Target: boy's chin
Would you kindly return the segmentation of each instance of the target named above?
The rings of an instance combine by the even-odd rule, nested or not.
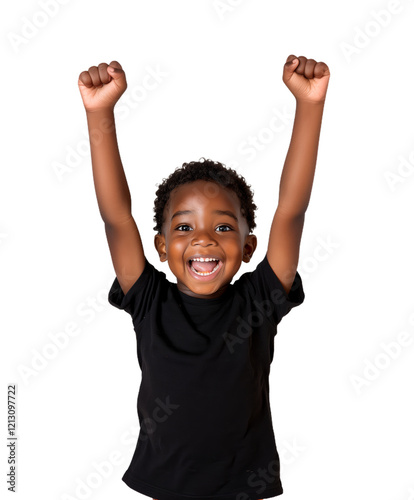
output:
[[[227,286],[221,283],[198,284],[190,283],[185,283],[181,282],[177,284],[178,288],[181,292],[191,296],[195,296],[201,298],[214,298],[219,296],[224,292],[228,285]]]
[[[219,295],[224,292],[227,286],[223,279],[223,276],[218,276],[217,278],[209,279],[205,279],[205,280],[192,277],[191,275],[177,276],[173,273],[177,281],[177,285],[179,290],[190,295],[197,295],[206,297],[214,295]]]

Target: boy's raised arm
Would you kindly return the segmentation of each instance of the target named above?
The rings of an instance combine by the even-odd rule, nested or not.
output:
[[[112,61],[109,67],[106,63],[93,66],[79,75],[78,85],[86,111],[91,150],[93,177],[99,210],[105,225],[106,234],[115,271],[122,290],[125,294],[138,278],[145,267],[145,257],[138,229],[131,213],[131,197],[120,157],[115,128],[114,107],[119,98],[126,89],[127,85],[124,71],[118,62]]]
[[[118,147],[116,134],[114,113],[113,109],[105,109],[98,111],[86,111],[91,150],[91,154],[93,177],[99,210],[104,223],[110,225],[114,225],[118,224],[131,216],[131,197],[121,160]]]
[[[302,57],[296,58],[291,54],[284,65],[283,80],[296,99],[296,111],[290,144],[281,176],[279,192],[279,202],[272,222],[267,253],[269,264],[283,285],[286,293],[290,291],[298,265],[300,244],[306,211],[309,203],[315,171],[318,147],[324,104],[330,75],[328,66],[324,63]]]

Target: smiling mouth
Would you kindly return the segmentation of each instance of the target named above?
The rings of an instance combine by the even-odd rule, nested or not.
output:
[[[192,273],[201,277],[205,277],[210,276],[217,272],[219,268],[221,268],[222,263],[221,260],[213,258],[197,258],[188,260],[188,265]],[[195,265],[197,269],[194,267],[194,263],[196,263]]]

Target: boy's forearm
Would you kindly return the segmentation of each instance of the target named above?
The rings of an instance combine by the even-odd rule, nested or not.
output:
[[[300,216],[304,215],[309,203],[315,171],[323,111],[324,105],[324,101],[315,103],[297,101],[295,117],[290,144],[282,172],[280,182],[278,209],[289,215],[296,216]]]
[[[95,189],[100,213],[104,222],[109,225],[121,222],[131,215],[131,198],[120,156],[117,142],[114,113],[112,108],[104,111],[91,112],[87,112],[87,119],[91,151],[92,166]]]

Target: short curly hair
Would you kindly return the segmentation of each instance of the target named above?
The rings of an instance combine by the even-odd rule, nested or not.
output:
[[[241,211],[247,222],[250,232],[256,227],[255,218],[255,211],[257,208],[253,201],[253,193],[246,181],[244,177],[239,174],[233,169],[219,162],[201,157],[199,161],[194,161],[187,163],[183,163],[182,167],[177,167],[174,172],[170,174],[168,178],[164,178],[162,182],[158,187],[154,204],[154,221],[156,224],[153,229],[160,235],[164,221],[164,209],[169,200],[171,191],[180,185],[200,180],[205,180],[214,182],[235,192],[240,201]]]

